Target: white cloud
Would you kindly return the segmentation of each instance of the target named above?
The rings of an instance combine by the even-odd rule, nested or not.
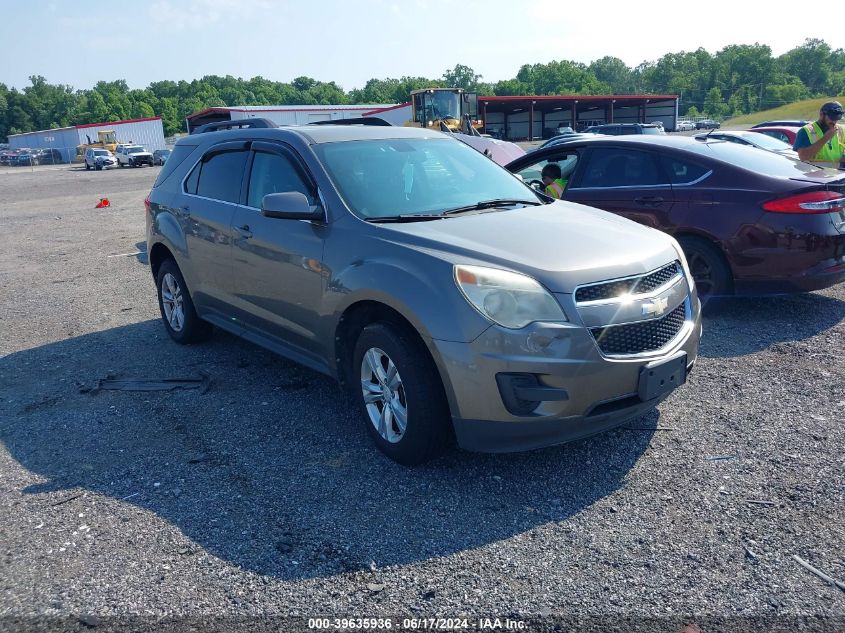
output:
[[[149,9],[149,14],[154,21],[164,28],[173,31],[196,31],[218,23],[222,20],[235,19],[241,20],[254,17],[258,12],[271,10],[274,4],[269,0],[192,0],[186,3],[177,3],[170,0],[156,0]]]

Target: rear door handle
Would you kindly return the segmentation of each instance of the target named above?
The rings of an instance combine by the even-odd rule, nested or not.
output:
[[[663,202],[663,198],[659,196],[644,196],[633,199],[635,203],[642,206],[660,206]]]
[[[247,239],[251,238],[253,235],[250,229],[249,225],[244,224],[244,225],[237,227],[236,228],[242,238]]]

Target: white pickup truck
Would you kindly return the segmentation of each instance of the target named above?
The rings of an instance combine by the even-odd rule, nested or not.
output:
[[[153,167],[153,158],[152,153],[147,151],[143,146],[137,145],[124,144],[117,146],[115,153],[119,166],[122,167],[130,166],[135,167],[145,164]]]

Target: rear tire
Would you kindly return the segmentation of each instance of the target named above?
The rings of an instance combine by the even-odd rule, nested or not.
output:
[[[377,322],[366,326],[359,335],[352,357],[350,376],[350,389],[362,413],[369,434],[379,449],[394,461],[404,465],[416,465],[430,460],[442,451],[450,434],[450,414],[438,370],[420,340],[402,327],[390,322]]]
[[[699,293],[702,297],[709,297],[730,294],[732,290],[733,277],[723,254],[715,245],[703,238],[692,236],[685,236],[678,239],[687,259],[689,267]]]
[[[161,264],[156,280],[158,299],[161,315],[166,329],[173,340],[181,344],[195,343],[206,339],[212,334],[212,326],[197,315],[188,289],[180,270],[174,260],[168,259]]]

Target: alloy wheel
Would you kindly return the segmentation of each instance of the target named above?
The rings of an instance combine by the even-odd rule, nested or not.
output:
[[[360,373],[363,399],[370,420],[381,437],[391,443],[398,443],[402,438],[407,428],[408,410],[404,385],[395,364],[382,349],[371,347],[363,356]]]
[[[162,304],[166,319],[170,327],[176,332],[181,332],[185,323],[185,316],[182,290],[176,277],[172,274],[168,272],[162,277],[161,290]]]

